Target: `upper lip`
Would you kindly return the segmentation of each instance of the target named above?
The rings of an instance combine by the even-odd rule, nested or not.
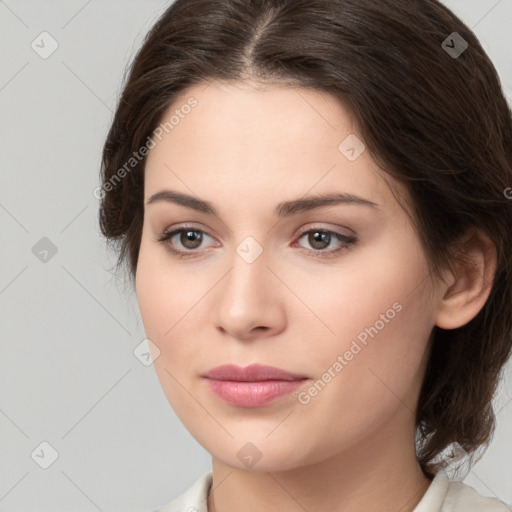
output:
[[[244,367],[231,364],[227,364],[213,368],[201,376],[211,379],[219,380],[247,382],[271,380],[281,380],[288,381],[301,380],[309,377],[299,374],[295,374],[275,367],[258,364],[254,364]]]

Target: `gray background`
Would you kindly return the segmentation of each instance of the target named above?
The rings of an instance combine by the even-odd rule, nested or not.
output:
[[[187,432],[170,408],[151,366],[145,366],[133,353],[145,337],[134,294],[125,294],[110,270],[116,258],[105,249],[97,224],[98,201],[92,193],[99,183],[100,154],[120,89],[123,72],[148,29],[169,3],[155,0],[54,0],[45,2],[8,0],[0,2],[0,141],[0,223],[1,229],[0,318],[0,511],[149,511],[175,497],[210,468],[210,457]],[[512,98],[512,0],[451,0],[444,2],[474,30],[499,71],[507,97]],[[484,494],[512,503],[512,365],[509,365],[495,403],[499,411],[497,431],[491,447],[465,480]],[[39,53],[50,50],[52,41],[41,33],[46,30],[59,46],[49,58],[43,58],[30,46],[35,39]],[[50,462],[53,449],[59,456],[46,470],[40,466]]]

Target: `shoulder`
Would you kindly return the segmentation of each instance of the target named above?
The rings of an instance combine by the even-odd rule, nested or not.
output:
[[[458,481],[451,481],[445,501],[445,506],[442,510],[450,511],[481,512],[512,512],[512,508],[496,498],[486,497],[479,494],[473,487]]]
[[[208,495],[212,482],[212,471],[204,474],[188,489],[170,502],[155,510],[152,512],[207,512],[207,501]]]
[[[413,512],[512,512],[512,508],[496,498],[485,497],[481,495],[472,487],[460,481],[450,480],[446,472],[442,469],[436,475],[424,496]]]

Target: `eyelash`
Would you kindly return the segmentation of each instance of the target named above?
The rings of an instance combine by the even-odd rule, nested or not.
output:
[[[311,233],[322,233],[334,235],[342,244],[338,249],[328,251],[322,250],[313,250],[303,249],[307,254],[315,257],[326,258],[335,256],[343,250],[355,245],[358,241],[357,237],[343,235],[334,231],[321,228],[311,228],[299,234],[298,239],[300,239],[305,235]],[[166,231],[156,237],[156,241],[162,243],[167,251],[176,257],[185,259],[196,257],[196,251],[182,251],[172,248],[168,242],[171,239],[176,235],[188,231],[205,234],[211,237],[206,231],[190,226],[184,226],[170,231]]]

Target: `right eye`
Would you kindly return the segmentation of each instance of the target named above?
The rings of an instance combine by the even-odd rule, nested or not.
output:
[[[205,231],[192,227],[188,227],[184,226],[170,231],[165,231],[158,236],[156,240],[164,245],[165,249],[172,254],[180,258],[189,258],[198,256],[194,251],[200,246],[204,239],[204,235],[211,238]],[[182,249],[176,249],[176,243],[181,244]],[[177,241],[173,242],[174,237]]]

